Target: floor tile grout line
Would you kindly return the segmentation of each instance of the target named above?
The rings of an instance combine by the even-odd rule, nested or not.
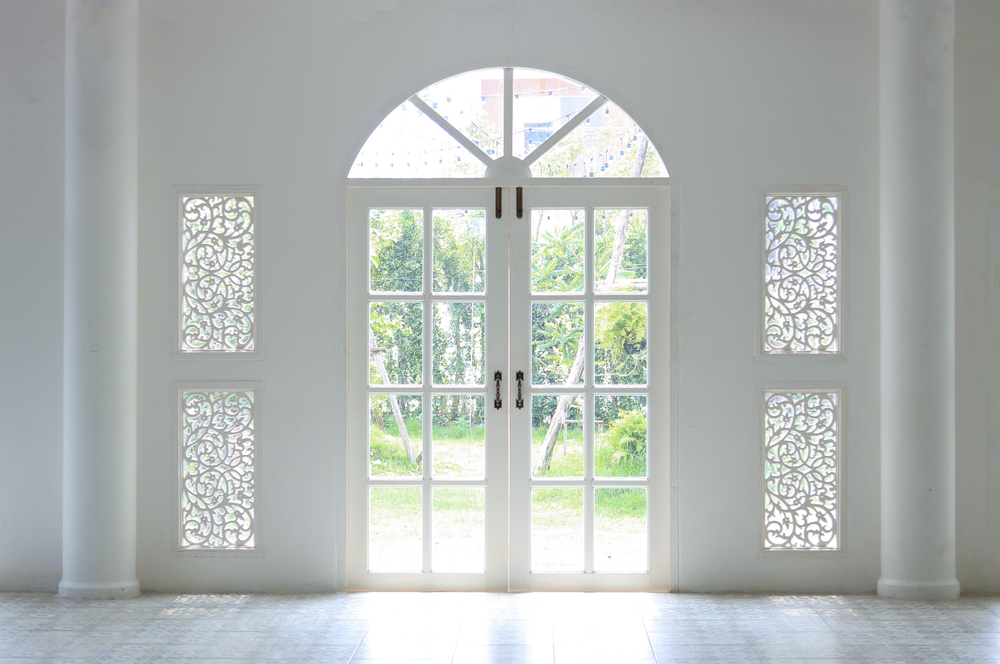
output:
[[[647,642],[653,655],[654,663],[659,664],[658,655],[657,657],[656,651],[652,644],[647,625],[646,624],[646,620],[640,616],[640,620],[642,623],[644,632],[646,636]]]
[[[352,652],[351,656],[348,660],[348,664],[353,662],[358,650],[363,642],[369,631],[375,619],[370,619],[366,622],[368,623],[363,634]]]

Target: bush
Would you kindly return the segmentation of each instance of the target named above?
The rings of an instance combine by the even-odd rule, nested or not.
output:
[[[623,414],[613,422],[608,431],[596,440],[595,458],[598,474],[604,476],[644,476],[646,472],[647,425],[645,412],[637,409]]]

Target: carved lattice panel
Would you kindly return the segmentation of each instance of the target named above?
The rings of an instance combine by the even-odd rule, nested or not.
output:
[[[254,196],[183,196],[181,202],[181,270],[182,278],[181,327],[181,351],[250,352],[255,351],[255,333]]]
[[[182,396],[182,478],[181,501],[181,549],[252,549],[255,545],[255,449],[254,390],[240,391],[183,391]]]
[[[837,550],[839,546],[839,391],[832,390],[819,392],[765,392],[764,399],[764,548],[770,550]]]
[[[792,353],[817,354],[831,354],[840,352],[839,272],[839,197],[826,195],[770,195],[765,198],[764,332],[763,351],[769,354]]]

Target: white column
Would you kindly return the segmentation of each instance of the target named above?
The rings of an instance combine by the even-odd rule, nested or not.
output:
[[[63,578],[59,586],[61,596],[80,598],[121,598],[139,594],[136,565],[137,207],[137,0],[67,0],[66,30],[64,384]]]
[[[880,0],[880,219],[881,355],[881,577],[878,582],[878,595],[910,599],[942,599],[958,597],[960,587],[956,577],[955,420],[954,134],[954,0]]]

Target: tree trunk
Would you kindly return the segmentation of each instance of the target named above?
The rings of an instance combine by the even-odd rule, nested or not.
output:
[[[533,467],[533,475],[538,476],[547,471],[550,466],[552,454],[560,431],[564,423],[574,395],[563,395],[558,398],[556,409],[552,417],[544,440],[542,454]],[[615,223],[615,235],[612,254],[605,283],[609,287],[615,283],[623,257],[624,246],[631,215],[630,211],[625,211]],[[586,353],[585,334],[582,333],[572,367],[564,385],[577,385],[584,368]],[[648,140],[644,134],[639,140],[638,149],[632,171],[632,177],[640,177],[648,149]]]
[[[405,451],[409,459],[410,463],[417,463],[412,449],[405,422],[397,399],[395,395],[390,394],[389,398]],[[369,331],[370,347],[374,354],[377,368],[384,384],[390,384],[389,378],[385,368],[382,356],[382,351],[377,345],[373,332]]]

